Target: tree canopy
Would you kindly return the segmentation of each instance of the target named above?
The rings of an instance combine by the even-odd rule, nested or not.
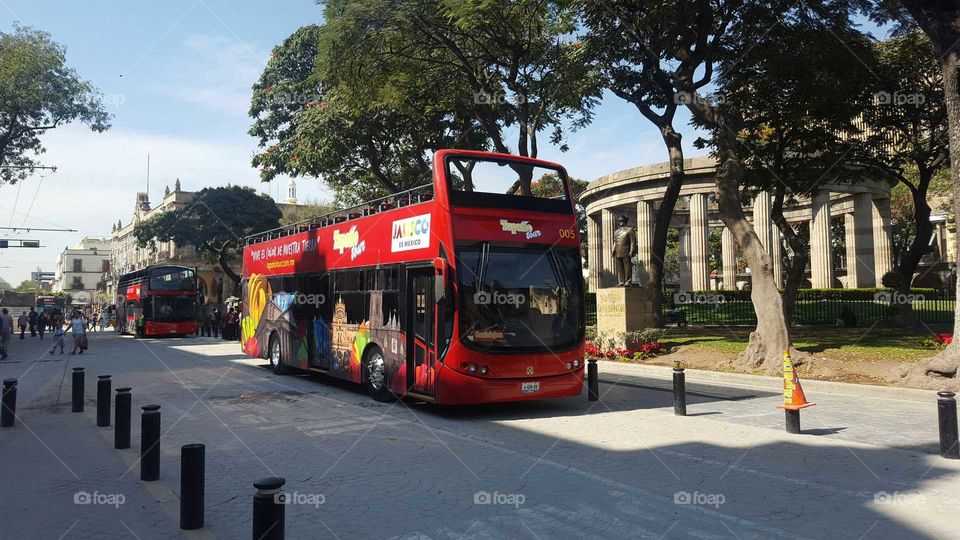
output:
[[[82,122],[96,132],[102,132],[109,128],[110,115],[105,111],[100,93],[91,83],[80,78],[76,71],[66,65],[65,48],[53,41],[48,33],[21,26],[14,26],[13,33],[0,32],[0,183],[14,183],[29,176],[40,163],[37,157],[46,151],[39,138],[46,131],[74,121]]]
[[[244,244],[244,236],[279,226],[281,213],[274,201],[266,194],[258,194],[251,188],[230,185],[223,187],[205,188],[198,192],[195,197],[186,207],[161,213],[135,225],[134,234],[140,247],[152,246],[154,242],[173,241],[180,245],[192,245],[207,261],[219,263],[225,274],[238,284],[241,278],[231,269],[230,264],[242,251]]]

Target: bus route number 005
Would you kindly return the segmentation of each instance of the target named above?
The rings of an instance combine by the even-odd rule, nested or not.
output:
[[[576,233],[573,229],[567,228],[560,228],[558,232],[560,239],[573,239],[576,237]]]

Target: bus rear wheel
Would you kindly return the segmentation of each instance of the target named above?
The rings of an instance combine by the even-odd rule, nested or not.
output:
[[[390,389],[386,374],[384,357],[382,352],[378,346],[371,345],[363,363],[364,369],[364,377],[368,394],[375,400],[381,402],[388,402],[393,401],[395,397]]]
[[[277,375],[283,375],[288,373],[288,368],[282,364],[282,351],[280,341],[277,335],[273,334],[270,338],[268,352],[268,357],[270,364],[271,371]]]

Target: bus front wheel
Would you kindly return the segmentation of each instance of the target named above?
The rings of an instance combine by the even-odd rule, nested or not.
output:
[[[273,373],[277,375],[285,375],[288,371],[287,367],[282,364],[282,351],[280,341],[277,335],[273,334],[270,338],[268,353],[268,358],[270,363],[270,367]]]
[[[386,376],[384,356],[381,350],[376,345],[371,345],[364,362],[365,381],[368,394],[375,400],[381,402],[388,402],[396,399],[389,387],[389,382]]]

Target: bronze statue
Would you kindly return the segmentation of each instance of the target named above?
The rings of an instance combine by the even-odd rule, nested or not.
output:
[[[625,216],[621,215],[617,217],[617,222],[618,227],[614,234],[614,245],[612,251],[615,261],[615,269],[617,280],[617,286],[623,287],[630,286],[632,279],[632,257],[638,252],[637,243],[637,239],[635,231],[627,225],[628,221]]]

